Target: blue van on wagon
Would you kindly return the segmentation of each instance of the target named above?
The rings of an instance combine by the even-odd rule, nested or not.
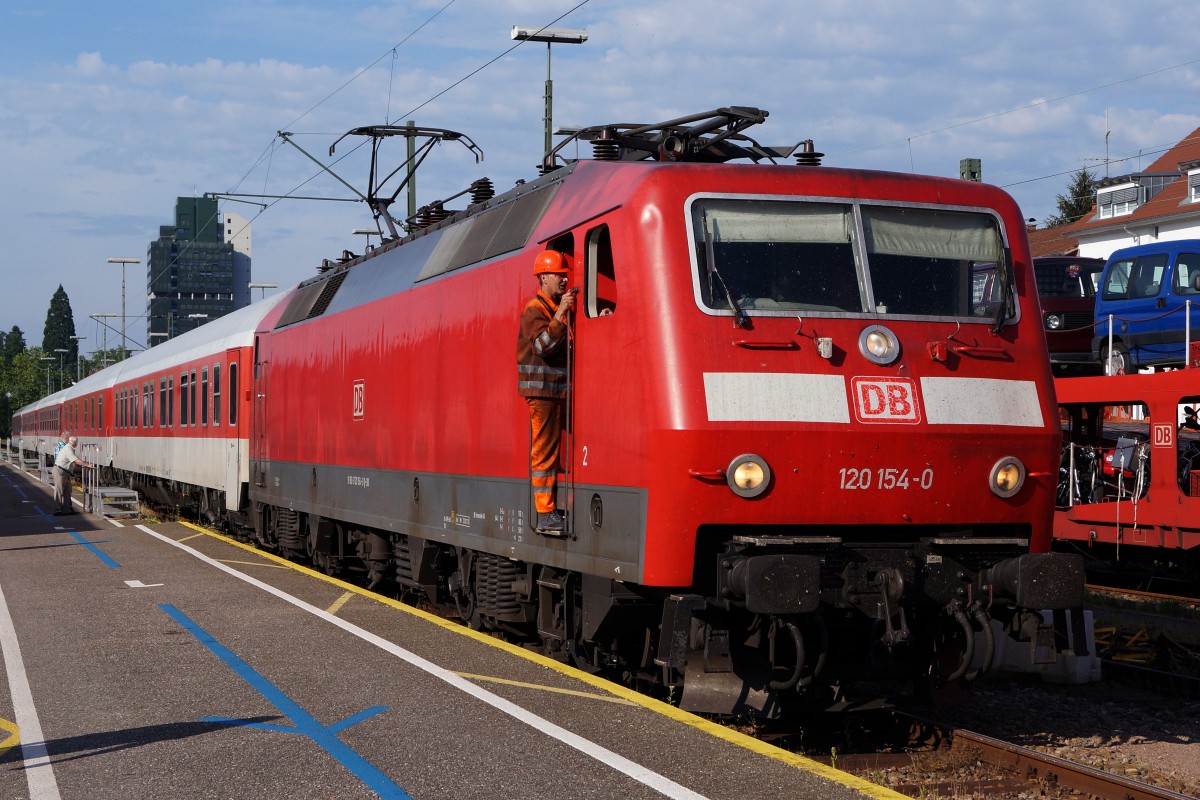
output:
[[[1192,343],[1200,340],[1200,239],[1159,242],[1120,249],[1110,255],[1104,267],[1095,306],[1095,330],[1091,348],[1106,374],[1121,374],[1149,366],[1183,366],[1185,358],[1185,337],[1188,330],[1188,312],[1190,308],[1190,334]],[[1111,363],[1109,357],[1109,319],[1112,315]]]

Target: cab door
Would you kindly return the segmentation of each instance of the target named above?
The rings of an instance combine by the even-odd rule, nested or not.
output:
[[[568,530],[578,539],[591,531],[593,492],[588,470],[606,455],[596,451],[604,423],[597,425],[597,415],[612,396],[612,374],[604,366],[612,360],[613,340],[611,326],[619,324],[616,284],[609,226],[601,223],[585,230],[582,245],[582,258],[575,261],[582,291],[576,307],[570,362],[570,388],[566,439],[560,452],[564,453],[565,487],[568,499]]]

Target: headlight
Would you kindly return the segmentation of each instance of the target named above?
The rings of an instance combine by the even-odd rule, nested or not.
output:
[[[755,454],[746,454],[733,459],[726,471],[726,479],[731,490],[736,494],[745,498],[754,498],[764,493],[769,486],[771,478],[771,471],[765,460]]]
[[[1020,491],[1024,481],[1026,473],[1023,465],[1016,457],[1006,457],[1001,459],[992,467],[989,479],[989,485],[992,492],[1001,498],[1010,498]]]
[[[1045,317],[1045,328],[1052,330],[1057,330],[1062,327],[1063,321],[1060,316],[1053,314],[1047,314]]]
[[[859,349],[863,356],[873,363],[880,365],[888,365],[895,361],[900,353],[899,341],[888,328],[878,325],[873,325],[866,328],[860,333],[859,342]]]

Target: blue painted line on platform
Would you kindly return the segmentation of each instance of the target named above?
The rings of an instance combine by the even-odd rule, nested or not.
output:
[[[70,535],[89,550],[107,566],[111,568],[120,568],[120,565],[113,559],[77,532],[71,531],[67,531]]]
[[[171,604],[159,604],[160,609],[170,616],[292,722],[292,726],[255,723],[220,717],[207,717],[200,720],[242,727],[253,727],[265,730],[306,736],[328,753],[378,795],[389,800],[412,800],[409,795],[364,758],[337,738],[336,733],[388,709],[385,707],[371,707],[330,726],[322,725],[296,702]]]

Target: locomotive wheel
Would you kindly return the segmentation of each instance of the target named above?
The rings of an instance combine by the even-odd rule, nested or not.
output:
[[[451,577],[450,584],[450,593],[458,618],[471,629],[477,631],[482,630],[483,625],[476,601],[476,596],[474,584],[475,574],[474,566],[469,551],[462,549],[458,549],[458,567]]]

